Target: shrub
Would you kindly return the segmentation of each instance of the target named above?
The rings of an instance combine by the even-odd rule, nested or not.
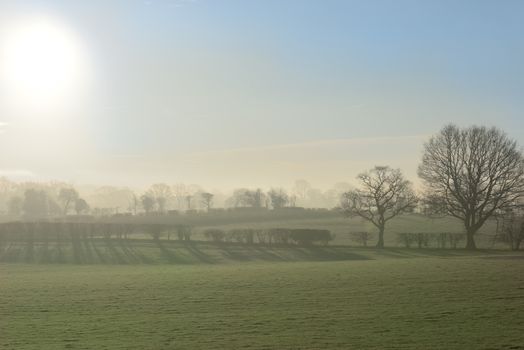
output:
[[[251,229],[233,229],[228,232],[228,238],[239,243],[252,244],[254,243],[254,239],[255,231]]]
[[[290,229],[280,228],[275,228],[267,230],[268,243],[283,244],[288,245],[291,239],[291,231]]]
[[[226,237],[226,233],[222,230],[218,229],[208,229],[203,232],[204,237],[207,237],[205,238],[214,242],[223,242]]]
[[[292,229],[290,233],[290,238],[298,244],[307,246],[312,245],[316,243],[320,243],[326,246],[333,237],[329,230],[309,229]]]
[[[373,239],[374,239],[374,234],[366,231],[361,231],[363,232],[350,232],[349,234],[352,241],[356,242],[365,247],[367,247],[368,242]]]

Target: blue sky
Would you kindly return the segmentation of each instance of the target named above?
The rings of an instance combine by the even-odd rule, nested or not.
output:
[[[38,177],[58,177],[77,182],[107,182],[140,185],[155,181],[200,183],[209,186],[289,185],[293,179],[304,178],[324,188],[337,181],[348,181],[367,167],[385,163],[402,168],[413,181],[423,141],[449,121],[460,125],[483,124],[500,126],[523,145],[524,57],[524,1],[406,1],[398,0],[334,1],[241,1],[204,0],[96,1],[1,1],[0,20],[36,14],[49,16],[66,24],[83,44],[92,71],[88,90],[59,126],[50,121],[45,129],[63,141],[47,147],[20,147],[20,157],[7,157],[3,168],[10,171],[24,169]],[[25,138],[30,143],[47,143],[41,127],[9,111],[3,111],[0,145],[12,149]],[[64,161],[73,166],[63,169]]]

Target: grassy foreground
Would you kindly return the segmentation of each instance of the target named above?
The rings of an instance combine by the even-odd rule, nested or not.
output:
[[[508,254],[489,255],[479,254],[448,257],[395,258],[384,255],[358,260],[320,262],[265,262],[181,265],[38,265],[0,264],[0,348],[5,349],[445,349],[524,349],[524,255]]]

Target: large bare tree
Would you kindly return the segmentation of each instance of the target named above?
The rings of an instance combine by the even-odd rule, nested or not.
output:
[[[388,221],[401,214],[412,211],[417,202],[417,198],[413,190],[410,182],[405,179],[399,169],[392,169],[386,166],[376,166],[376,167],[364,173],[360,174],[357,178],[360,183],[360,188],[344,193],[341,199],[341,208],[346,215],[351,216],[358,216],[372,223],[378,230],[378,241],[376,246],[379,248],[384,248],[384,235],[386,224]]]
[[[499,211],[508,209],[515,205],[524,192],[524,168],[523,157],[515,141],[510,139],[505,133],[496,128],[477,127],[477,126],[461,129],[454,125],[447,125],[426,143],[422,161],[418,170],[419,176],[424,182],[426,186],[426,199],[432,211],[457,218],[463,222],[467,236],[466,249],[476,249],[474,236],[487,220]]]

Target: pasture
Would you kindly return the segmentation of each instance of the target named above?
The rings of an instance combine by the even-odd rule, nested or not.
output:
[[[333,248],[336,252],[313,248],[309,254],[296,248],[260,248],[258,253],[240,245],[226,254],[214,245],[199,247],[208,256],[215,256],[214,262],[163,264],[168,257],[152,247],[135,248],[146,254],[148,248],[156,264],[98,265],[49,264],[0,264],[0,349],[293,349],[524,349],[524,274],[524,254],[504,251],[482,251],[471,253],[460,250],[370,249]],[[246,260],[240,257],[253,255],[258,257]]]

